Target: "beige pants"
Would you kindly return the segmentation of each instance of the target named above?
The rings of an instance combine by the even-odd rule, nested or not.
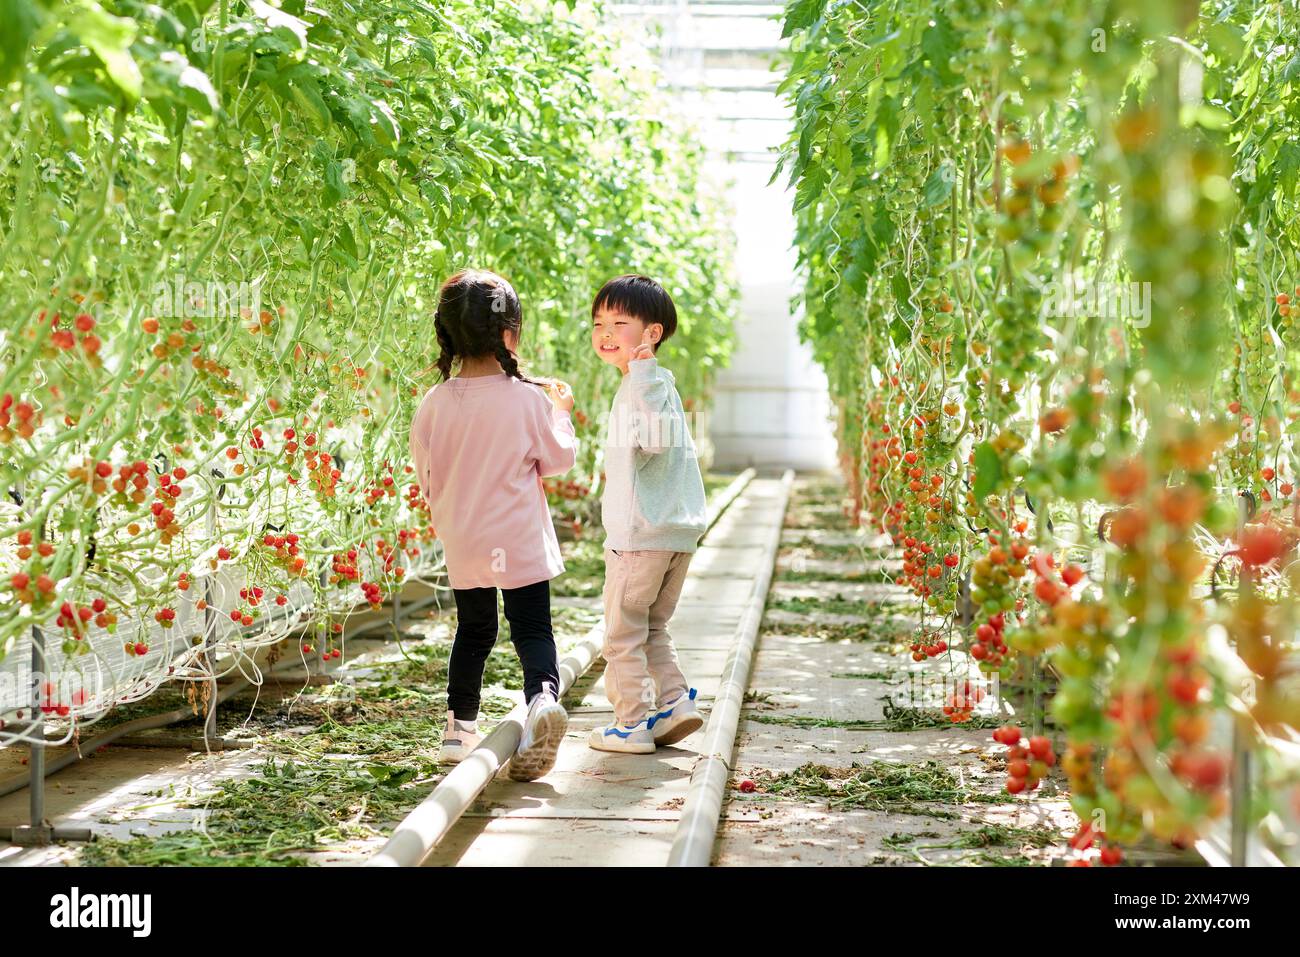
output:
[[[666,626],[676,607],[693,553],[655,550],[617,552],[605,549],[606,575],[604,593],[605,629],[603,655],[607,663],[605,671],[606,692],[619,723],[631,726],[645,719],[659,704],[670,702],[688,690],[688,684],[678,666],[676,653]]]

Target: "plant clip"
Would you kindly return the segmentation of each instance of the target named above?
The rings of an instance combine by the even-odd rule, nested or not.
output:
[[[93,564],[95,558],[97,547],[97,540],[93,531],[92,531],[89,537],[89,544],[85,551],[85,557],[87,565]],[[95,508],[95,524],[97,528],[102,510],[101,508]]]
[[[1219,571],[1225,559],[1229,557],[1241,554],[1241,549],[1239,548],[1222,553],[1215,562],[1212,568],[1210,582],[1210,595],[1212,600],[1217,600],[1218,577]]]
[[[1111,521],[1118,510],[1109,510],[1102,513],[1099,517],[1096,531],[1098,540],[1103,543],[1107,543],[1106,531]]]
[[[971,624],[974,620],[974,611],[970,588],[972,577],[972,572],[968,569],[958,581],[958,623],[963,626]]]
[[[211,468],[211,475],[218,480],[217,498],[219,502],[224,499],[226,492],[225,484],[219,481],[225,478],[225,473],[217,468]]]
[[[1026,489],[1021,488],[1019,491],[1024,497],[1025,503],[1032,515],[1037,516],[1036,508]],[[1049,533],[1054,531],[1054,527],[1049,515],[1046,518],[1046,527]]]
[[[161,475],[170,471],[169,461],[163,453],[159,452],[153,458],[154,463],[161,463],[161,467],[157,464],[154,465],[155,474]]]
[[[1255,517],[1257,510],[1257,503],[1254,494],[1248,489],[1243,489],[1238,492],[1239,497],[1246,499],[1247,507],[1246,520],[1249,521]]]
[[[15,487],[11,487],[8,491],[9,496],[13,500],[15,504],[21,507],[24,503],[24,498],[20,491]]]

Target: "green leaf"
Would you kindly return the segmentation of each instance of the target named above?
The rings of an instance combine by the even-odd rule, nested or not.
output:
[[[368,145],[374,143],[374,137],[370,122],[371,112],[369,103],[360,97],[344,97],[337,101],[341,107],[342,111],[353,131],[359,140]]]
[[[401,126],[391,109],[388,103],[382,100],[373,100],[371,104],[373,109],[374,127],[379,131],[381,141],[389,146],[395,146],[401,143]]]
[[[42,75],[38,73],[33,73],[30,78],[31,89],[36,93],[37,97],[47,105],[51,117],[54,121],[65,143],[71,140],[73,136],[73,131],[66,117],[70,105],[55,89],[51,83]]]
[[[332,116],[314,81],[310,79],[292,80],[289,84],[291,95],[295,102],[302,106],[308,118],[317,130],[323,130],[331,124]]]
[[[976,473],[973,488],[973,492],[977,501],[982,501],[987,496],[993,493],[1002,480],[1001,460],[997,452],[990,443],[986,442],[977,446],[974,451]]]
[[[866,290],[866,275],[861,260],[854,259],[845,270],[842,277],[845,284],[859,296],[864,295]]]
[[[219,108],[218,98],[209,78],[203,71],[191,65],[187,65],[181,70],[178,80],[178,85],[183,91],[186,104],[190,109],[211,115],[215,114]]]
[[[950,86],[958,82],[960,78],[950,70],[948,64],[950,59],[958,49],[958,38],[947,17],[941,13],[936,15],[934,23],[927,28],[922,35],[921,46],[934,72],[944,86]]]
[[[29,0],[0,0],[0,24],[4,25],[0,32],[0,88],[18,75],[22,68],[32,36],[40,26],[44,12]]]
[[[897,106],[892,97],[887,96],[882,98],[877,111],[876,126],[876,145],[874,163],[877,168],[883,168],[888,164],[892,148],[892,143],[899,130],[899,123]]]
[[[826,172],[824,168],[818,165],[811,168],[800,183],[796,195],[794,209],[798,211],[816,201],[821,195],[826,179]]]
[[[68,102],[84,110],[112,106],[119,102],[121,94],[119,88],[101,83],[93,76],[80,76],[66,87],[66,98]]]
[[[932,172],[923,187],[924,206],[931,207],[938,205],[950,199],[956,174],[952,165],[945,160]]]
[[[887,204],[880,201],[876,206],[871,228],[871,235],[877,247],[885,248],[891,244],[896,234],[895,226],[891,218]]]
[[[908,278],[902,270],[898,269],[891,275],[891,289],[899,308],[910,308],[909,303],[912,290]]]
[[[1300,147],[1290,141],[1281,145],[1276,158],[1269,171],[1274,180],[1280,184],[1288,197],[1293,194],[1296,180],[1300,172]]]
[[[1208,104],[1198,104],[1193,111],[1191,118],[1197,125],[1210,130],[1226,130],[1232,125],[1232,115],[1226,110],[1221,107]]]
[[[901,348],[905,347],[911,340],[912,336],[912,330],[904,319],[900,316],[895,316],[889,326],[889,330],[891,339],[895,345]]]
[[[273,34],[287,41],[298,51],[305,52],[309,46],[307,34],[309,26],[306,22],[260,0],[248,0],[250,8],[254,14],[272,28]]]
[[[345,223],[341,223],[335,238],[337,243],[354,259],[359,259],[358,248],[351,228]]]
[[[309,256],[311,255],[314,247],[317,234],[309,221],[305,218],[290,217],[290,221],[292,222],[299,234],[305,249]]]
[[[1228,22],[1215,22],[1205,28],[1204,35],[1210,51],[1224,64],[1235,64],[1241,56],[1244,49],[1244,43],[1239,28]]]
[[[447,260],[447,251],[445,245],[440,241],[436,239],[431,239],[428,244],[428,252],[431,268],[436,272],[443,269]]]
[[[796,32],[807,28],[817,21],[821,16],[826,0],[795,0],[788,8],[782,34],[782,39],[788,38]]]
[[[331,160],[325,166],[324,177],[326,186],[323,198],[323,205],[327,208],[334,206],[341,200],[349,197],[351,193],[348,183],[344,180],[342,166],[339,162]]]
[[[82,11],[70,22],[69,27],[101,60],[108,75],[117,87],[133,102],[141,97],[142,77],[138,66],[129,51],[137,29],[135,22],[128,18],[112,16],[91,0],[84,0]]]

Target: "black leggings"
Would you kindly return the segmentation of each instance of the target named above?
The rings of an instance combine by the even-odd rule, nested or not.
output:
[[[458,616],[457,628],[448,668],[448,708],[459,721],[476,720],[480,703],[482,679],[487,658],[496,642],[498,632],[497,589],[492,587],[453,590]],[[505,616],[510,626],[510,636],[523,666],[526,701],[542,690],[543,681],[551,683],[555,692],[559,692],[558,662],[550,615],[549,581],[544,580],[521,588],[501,589]]]

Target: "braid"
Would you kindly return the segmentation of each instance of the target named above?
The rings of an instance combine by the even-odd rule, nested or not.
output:
[[[452,365],[456,352],[451,336],[439,316],[435,315],[435,331],[440,350],[436,365],[443,382],[450,378]]]
[[[476,270],[461,270],[443,284],[435,316],[435,334],[441,351],[437,361],[437,368],[444,381],[451,377],[453,362],[484,356],[494,356],[507,376],[536,385],[521,372],[518,361],[505,344],[506,332],[518,334],[522,326],[522,312],[517,296],[507,280],[492,273]]]
[[[506,374],[523,382],[536,385],[537,384],[525,376],[520,370],[517,358],[507,348],[504,341],[504,333],[509,330],[517,332],[522,324],[520,320],[512,321],[504,315],[499,316],[495,338],[494,354]]]
[[[508,376],[526,381],[520,371],[515,356],[510,353],[503,340],[498,340],[494,353],[502,368]]]

